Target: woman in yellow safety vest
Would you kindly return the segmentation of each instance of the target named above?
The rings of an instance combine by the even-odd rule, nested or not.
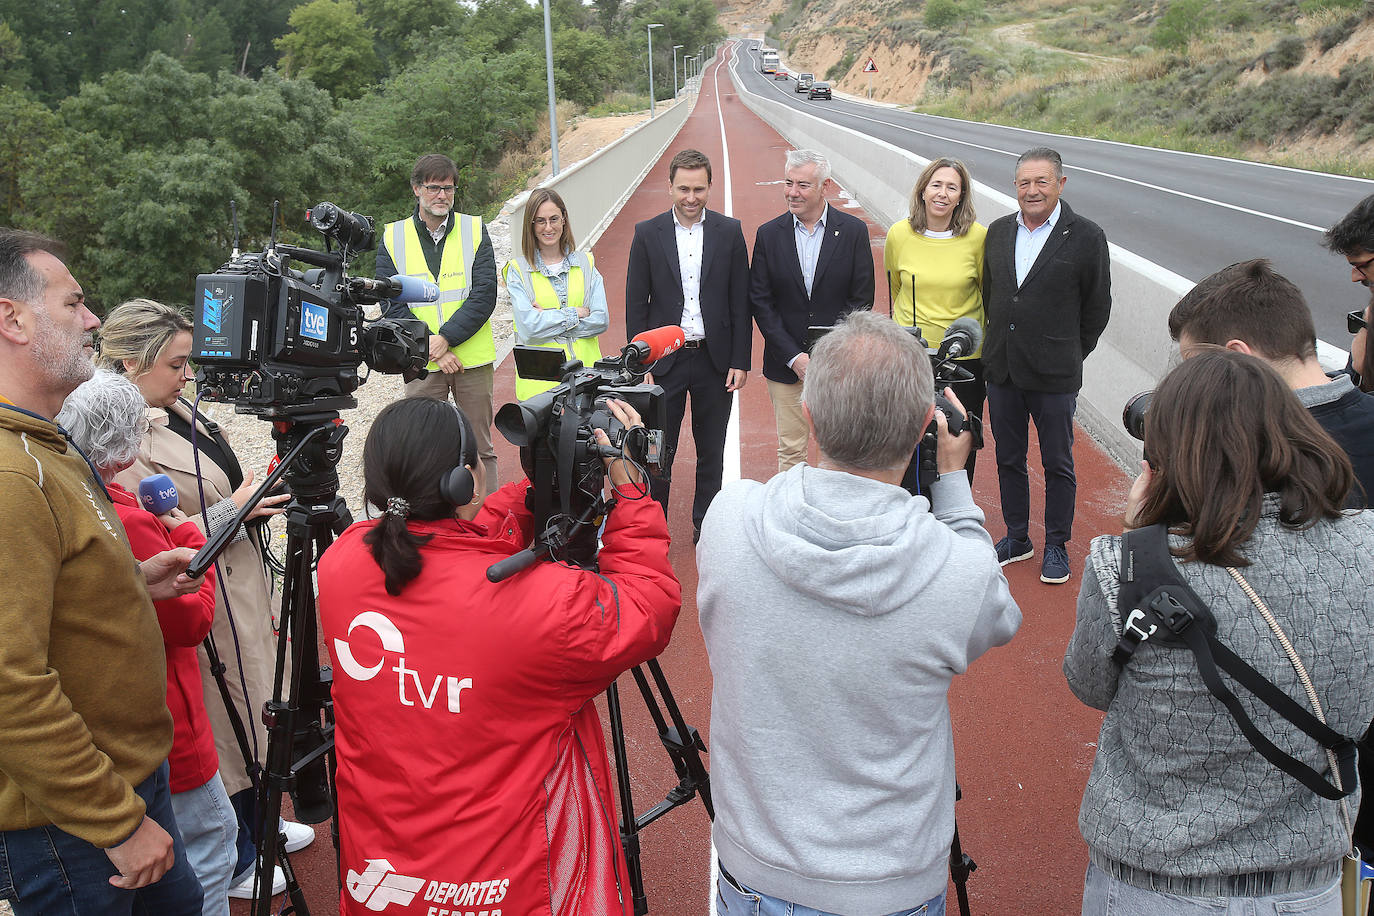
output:
[[[506,264],[502,273],[511,297],[517,342],[524,345],[563,349],[568,359],[577,359],[589,367],[601,357],[597,335],[608,328],[609,312],[602,277],[595,268],[591,253],[576,250],[566,207],[558,192],[540,187],[531,193],[524,212],[521,253]],[[521,401],[551,387],[556,383],[522,378],[517,375],[516,394]]]

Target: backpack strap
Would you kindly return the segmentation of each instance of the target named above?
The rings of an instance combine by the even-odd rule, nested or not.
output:
[[[1168,550],[1167,526],[1156,525],[1125,532],[1123,537],[1118,602],[1121,636],[1112,658],[1123,667],[1145,641],[1186,647],[1193,653],[1200,675],[1211,694],[1223,704],[1249,742],[1265,759],[1323,798],[1337,800],[1350,794],[1355,788],[1355,742],[1332,729],[1260,674],[1216,637],[1216,622],[1208,607],[1185,582]],[[1335,755],[1342,788],[1338,788],[1317,771],[1273,744],[1258,728],[1219,674],[1219,667],[1263,703]]]

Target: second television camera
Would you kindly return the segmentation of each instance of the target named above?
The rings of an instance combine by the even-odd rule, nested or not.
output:
[[[557,382],[553,388],[525,400],[504,405],[495,415],[495,427],[512,443],[520,447],[521,463],[532,485],[528,500],[537,534],[534,546],[495,565],[487,572],[490,581],[500,581],[547,555],[557,560],[588,566],[596,559],[598,525],[609,506],[601,496],[606,472],[604,457],[622,458],[645,469],[665,470],[672,462],[663,445],[667,406],[660,385],[643,383],[652,362],[682,347],[684,332],[677,326],[646,331],[624,347],[619,356],[600,359],[590,369],[577,360],[566,361],[562,349],[516,346],[513,354],[521,378]],[[640,416],[645,426],[627,430],[606,407],[610,397],[627,402]],[[592,433],[597,428],[605,430],[611,445],[600,446]]]
[[[426,374],[428,328],[416,319],[365,319],[363,306],[387,299],[409,302],[437,300],[438,286],[409,276],[382,280],[347,276],[351,258],[376,246],[373,220],[322,201],[306,213],[310,224],[326,238],[326,251],[275,243],[276,209],[273,237],[266,251],[239,254],[236,247],[231,260],[214,273],[197,276],[192,358],[198,365],[197,382],[208,400],[234,403],[237,412],[272,417],[355,408],[360,364],[385,374],[402,374],[408,381]],[[300,272],[289,265],[294,260],[316,268]]]

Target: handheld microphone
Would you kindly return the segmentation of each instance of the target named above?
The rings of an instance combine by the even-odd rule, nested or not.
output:
[[[439,298],[439,287],[433,282],[409,275],[396,275],[388,279],[354,278],[349,279],[350,290],[355,294],[362,293],[399,302],[434,302]]]
[[[155,474],[144,478],[140,483],[138,489],[139,500],[143,507],[154,514],[161,515],[178,505],[179,499],[175,485],[167,474]]]
[[[679,326],[665,326],[659,328],[648,330],[636,335],[629,343],[634,349],[640,364],[649,364],[682,348],[685,342],[685,331]]]
[[[967,316],[956,319],[948,327],[937,353],[938,359],[955,359],[970,355],[976,352],[981,343],[983,331],[976,319]]]

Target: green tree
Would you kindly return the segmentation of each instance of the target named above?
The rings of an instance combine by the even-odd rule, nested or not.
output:
[[[555,32],[553,50],[556,94],[561,97],[589,107],[601,102],[606,93],[623,74],[623,53],[617,45],[598,31],[584,31],[570,28]]]
[[[19,89],[27,86],[31,75],[27,58],[23,50],[23,43],[20,38],[6,22],[0,20],[0,86]]]
[[[291,31],[276,40],[275,44],[283,53],[283,64],[288,74],[309,79],[339,98],[358,98],[375,80],[381,66],[373,45],[374,33],[366,24],[351,0],[311,0],[292,12],[288,21]]]
[[[308,205],[357,186],[352,156],[357,144],[337,115],[330,95],[309,82],[286,80],[271,71],[257,82],[223,73],[217,79],[191,72],[170,57],[155,53],[140,72],[117,72],[87,86],[60,106],[46,135],[39,132],[43,162],[29,159],[19,180],[19,205],[25,224],[60,237],[72,246],[74,271],[97,306],[105,307],[138,294],[183,303],[190,300],[196,274],[215,270],[229,252],[229,200],[237,201],[244,228],[244,249],[260,248],[267,235],[272,201],[281,200],[289,240],[315,245],[301,218]],[[42,119],[34,110],[0,102],[0,117],[17,111],[41,127]]]
[[[360,10],[367,23],[375,32],[378,51],[383,63],[396,70],[415,59],[415,49],[410,46],[410,39],[416,36],[428,36],[433,29],[452,29],[462,21],[462,8],[448,0],[359,0]]]
[[[435,151],[449,155],[459,167],[455,207],[466,212],[483,213],[492,201],[492,168],[509,145],[527,142],[546,104],[542,58],[527,50],[482,58],[457,45],[428,60],[419,61],[386,81],[379,89],[344,107],[343,115],[359,138],[358,154],[369,170],[360,184],[371,192],[360,201],[360,208],[388,222],[411,209],[414,201],[408,182],[411,168],[418,156]]]
[[[51,164],[47,157],[47,150],[53,142],[59,126],[54,112],[16,88],[0,87],[0,123],[6,124],[6,130],[0,133],[0,226],[32,225],[32,214],[21,185],[26,176],[44,169]]]

